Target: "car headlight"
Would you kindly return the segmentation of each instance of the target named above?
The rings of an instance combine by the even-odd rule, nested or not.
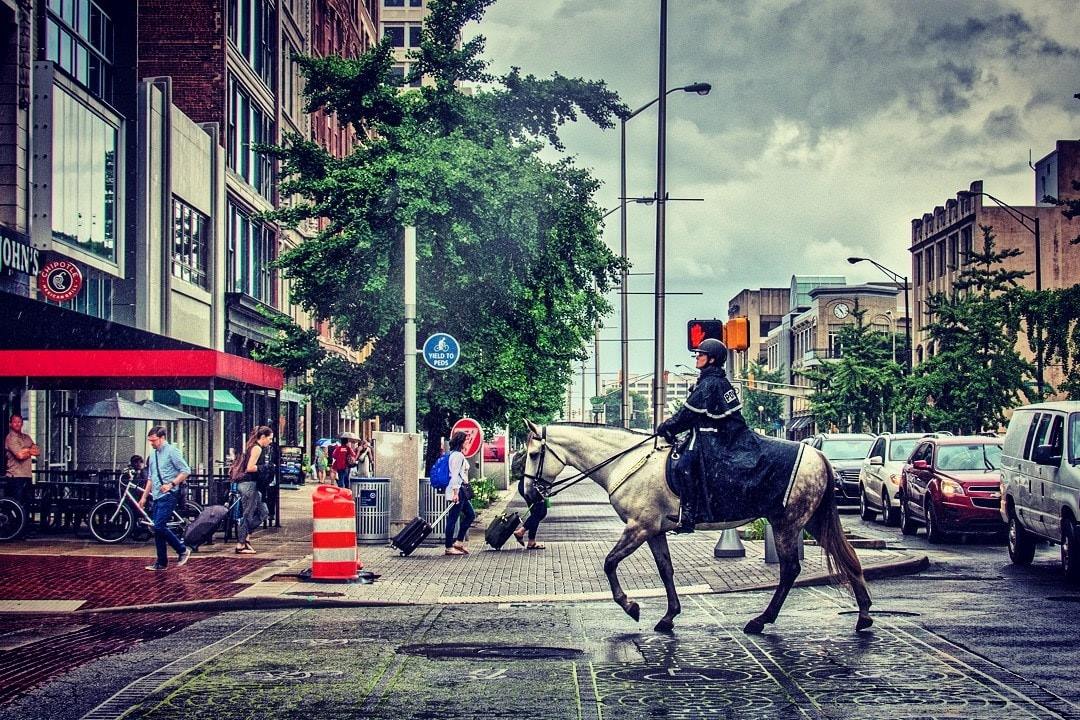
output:
[[[940,490],[945,497],[964,496],[965,494],[963,487],[955,481],[946,479],[941,481]]]

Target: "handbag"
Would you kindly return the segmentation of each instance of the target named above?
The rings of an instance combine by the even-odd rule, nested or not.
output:
[[[470,483],[464,481],[458,489],[458,496],[459,502],[470,501],[474,496],[474,491]]]

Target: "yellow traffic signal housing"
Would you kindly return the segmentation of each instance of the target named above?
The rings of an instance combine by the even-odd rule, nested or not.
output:
[[[723,327],[723,341],[729,350],[747,350],[749,346],[749,322],[747,316],[738,316],[740,317],[730,318]]]

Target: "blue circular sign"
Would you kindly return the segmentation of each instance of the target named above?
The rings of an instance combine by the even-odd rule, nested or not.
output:
[[[434,333],[425,341],[422,352],[424,360],[428,366],[436,370],[446,370],[452,368],[458,361],[460,357],[460,347],[458,341],[451,335],[444,333]]]

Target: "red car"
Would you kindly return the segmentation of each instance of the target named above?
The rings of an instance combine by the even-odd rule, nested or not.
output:
[[[899,490],[901,529],[904,535],[914,535],[920,525],[925,526],[930,543],[946,542],[951,534],[986,534],[1004,537],[1006,529],[1000,514],[1002,493],[1000,472],[1002,448],[1000,439],[983,436],[948,436],[926,438],[918,444],[902,470]]]

